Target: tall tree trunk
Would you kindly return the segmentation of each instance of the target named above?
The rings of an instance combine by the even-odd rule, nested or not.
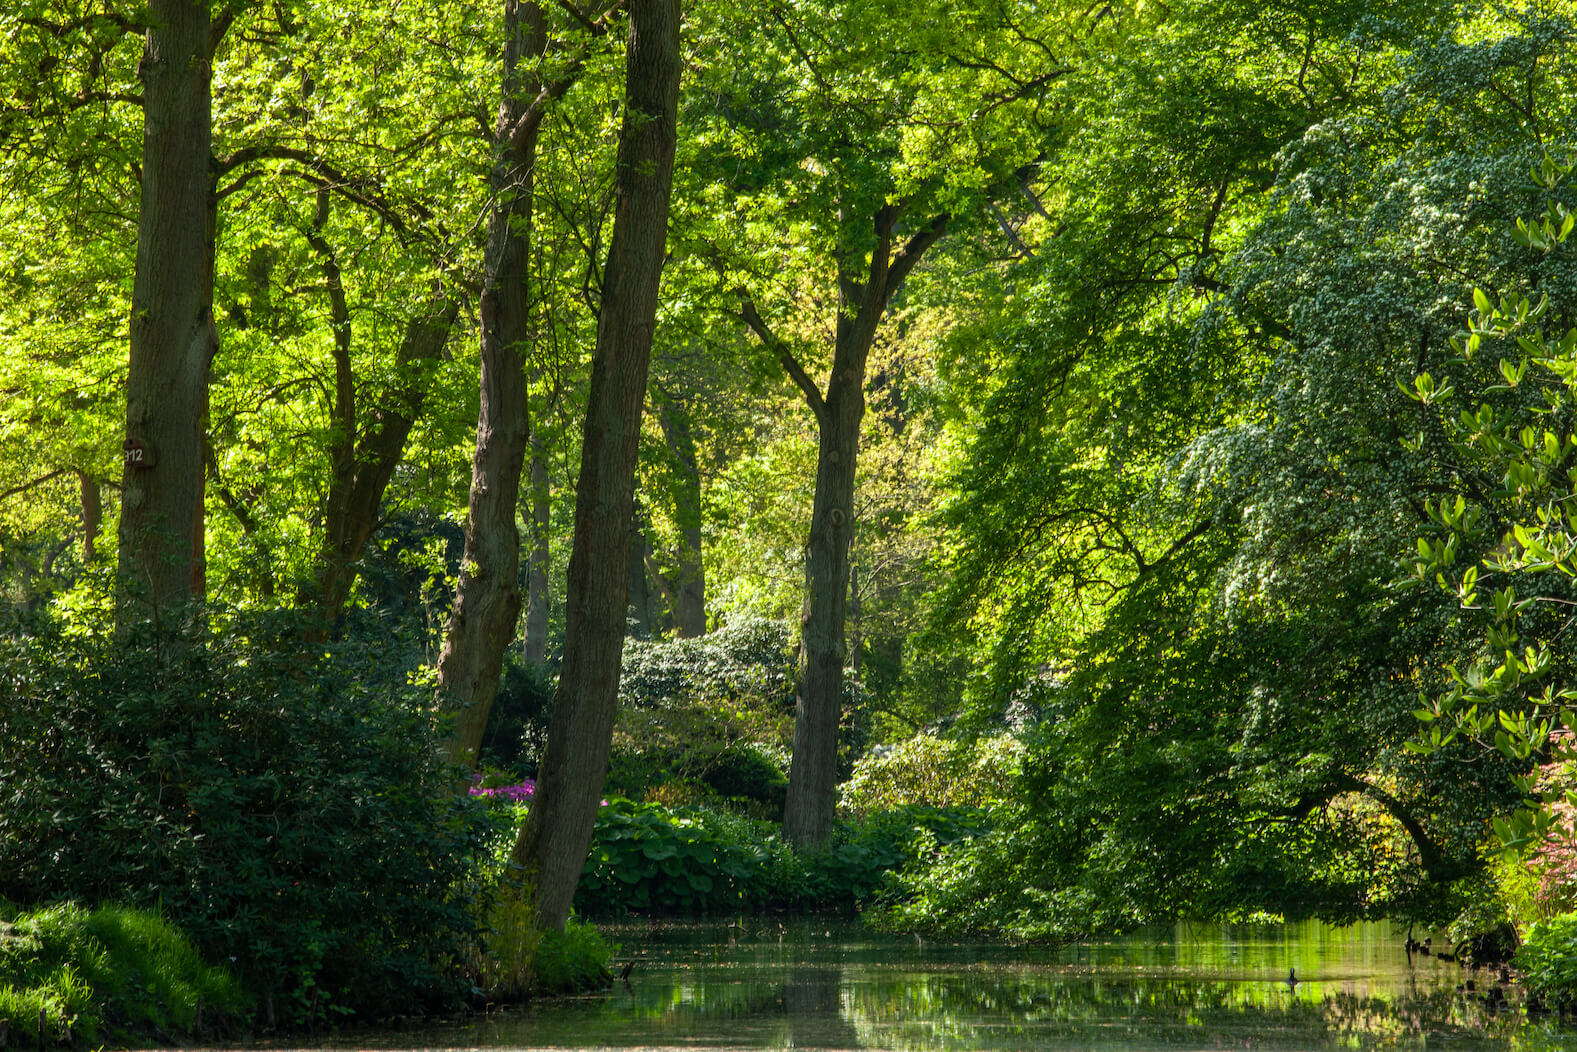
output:
[[[785,811],[784,837],[797,846],[821,846],[832,832],[837,778],[837,746],[846,653],[845,610],[850,568],[848,553],[853,530],[852,513],[859,434],[865,406],[863,387],[864,364],[871,343],[840,324],[838,347],[824,405],[818,420],[818,458],[813,512],[805,552],[805,586],[794,741]]]
[[[451,761],[468,767],[474,764],[500,677],[503,655],[514,635],[521,602],[518,585],[519,538],[516,521],[520,477],[529,430],[525,358],[530,332],[530,299],[527,276],[533,215],[533,176],[542,111],[530,109],[540,90],[531,68],[546,51],[547,39],[540,5],[524,0],[506,0],[503,92],[495,132],[495,161],[491,177],[493,204],[488,221],[480,322],[480,404],[462,569],[438,667],[440,689],[454,709],[455,723],[446,752]]]
[[[875,247],[868,251],[845,245],[838,251],[839,306],[832,367],[823,394],[796,358],[790,346],[774,335],[745,290],[741,289],[743,319],[776,356],[802,392],[818,423],[818,458],[813,512],[805,552],[805,584],[794,744],[784,818],[785,838],[798,847],[819,847],[825,843],[833,828],[837,774],[837,740],[847,648],[845,621],[850,573],[849,547],[853,534],[852,513],[859,435],[865,407],[864,390],[866,363],[887,305],[923,255],[945,232],[950,216],[936,215],[895,253],[894,234],[903,210],[902,203],[881,206],[874,216]]]
[[[674,514],[679,527],[679,545],[676,570],[669,584],[673,599],[673,619],[677,637],[692,638],[706,634],[705,585],[702,539],[701,479],[693,432],[687,410],[670,402],[663,402],[659,417],[679,484],[675,490]]]
[[[528,529],[532,547],[528,559],[527,592],[523,654],[528,663],[539,665],[545,661],[550,608],[549,578],[550,564],[549,540],[550,536],[550,495],[545,446],[541,436],[541,428],[533,429],[530,441],[531,486]]]
[[[513,850],[513,860],[527,872],[539,927],[562,929],[587,854],[607,768],[624,636],[627,575],[623,557],[629,546],[635,464],[666,237],[675,144],[679,75],[679,0],[630,0],[625,107],[619,142],[614,227],[607,264],[588,404],[566,598],[566,634],[564,656],[534,801]]]
[[[190,600],[200,569],[195,524],[202,513],[203,471],[202,430],[208,372],[218,342],[211,312],[213,271],[213,207],[210,171],[211,129],[210,5],[202,0],[152,0],[144,53],[139,69],[143,85],[145,122],[137,252],[130,327],[119,559],[121,621],[155,613]]]
[[[529,338],[531,300],[527,278],[534,209],[534,169],[540,129],[549,107],[573,85],[584,67],[585,53],[571,60],[557,79],[543,83],[534,70],[549,48],[542,7],[533,0],[505,0],[505,46],[502,95],[495,127],[495,160],[490,179],[494,201],[488,218],[480,315],[480,405],[463,566],[438,663],[439,688],[456,720],[444,753],[452,763],[474,766],[498,686],[504,654],[513,638],[521,604],[518,582],[519,540],[516,518],[525,447],[530,433],[525,362]],[[611,0],[595,0],[575,9],[577,19],[599,34]]]

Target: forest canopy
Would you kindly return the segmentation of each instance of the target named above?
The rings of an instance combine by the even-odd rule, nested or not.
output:
[[[734,807],[808,853],[851,842],[850,824],[898,807],[934,807],[879,912],[892,925],[1056,938],[1181,916],[1450,919],[1498,895],[1496,853],[1558,841],[1571,661],[1577,270],[1572,254],[1577,9],[1567,4],[922,1],[896,10],[874,0],[646,0],[500,4],[23,0],[0,23],[0,595],[16,692],[59,707],[101,682],[138,699],[183,755],[193,747],[125,670],[163,668],[225,749],[242,749],[235,725],[300,689],[304,725],[275,739],[311,754],[341,702],[362,714],[344,754],[385,792],[415,794],[389,821],[479,844],[444,826],[447,780],[532,778],[534,797],[508,857],[535,881],[537,921],[562,928],[607,794],[651,805]],[[373,746],[407,731],[431,746],[378,767]],[[108,710],[79,720],[83,736],[132,733]],[[260,658],[294,647],[303,679]],[[201,923],[227,934],[222,909],[202,903]],[[20,876],[0,896],[38,896]]]

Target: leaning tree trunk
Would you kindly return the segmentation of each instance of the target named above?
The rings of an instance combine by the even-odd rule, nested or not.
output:
[[[202,426],[208,373],[218,342],[211,312],[213,259],[209,4],[200,0],[153,0],[141,67],[145,120],[137,252],[132,301],[118,565],[121,620],[152,615],[190,600],[201,569],[195,525],[202,514],[203,472]]]
[[[426,383],[418,364],[438,359],[458,313],[458,301],[437,292],[408,323],[396,357],[396,375],[402,378],[386,404],[374,408],[364,429],[356,409],[349,351],[349,316],[345,311],[343,353],[336,353],[337,391],[335,402],[336,442],[329,490],[323,511],[324,532],[310,601],[316,602],[324,625],[332,625],[341,614],[357,577],[357,564],[373,532],[379,527],[382,499],[405,450],[406,443],[425,402]],[[336,266],[330,288],[339,286]],[[335,297],[343,305],[343,293]]]
[[[529,431],[525,355],[530,332],[530,301],[527,278],[533,212],[533,176],[542,109],[530,107],[539,91],[530,66],[546,51],[547,41],[540,5],[506,0],[503,93],[495,133],[496,158],[491,177],[493,203],[488,222],[480,312],[480,404],[462,569],[438,665],[439,687],[456,720],[446,747],[448,759],[465,767],[474,766],[499,681],[503,656],[514,635],[521,603],[518,581],[519,537],[516,522],[520,478]]]
[[[615,220],[607,263],[588,403],[566,597],[566,634],[563,661],[533,804],[513,849],[513,860],[523,868],[533,893],[538,926],[562,930],[587,854],[607,769],[625,628],[627,572],[635,464],[666,237],[674,153],[679,75],[679,0],[630,0],[625,107],[618,152]]]

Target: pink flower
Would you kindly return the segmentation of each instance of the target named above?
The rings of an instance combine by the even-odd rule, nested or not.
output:
[[[472,785],[468,794],[472,796],[499,797],[515,802],[521,802],[529,799],[534,795],[535,783],[533,779],[527,779],[518,785],[491,787],[484,787],[479,784]]]

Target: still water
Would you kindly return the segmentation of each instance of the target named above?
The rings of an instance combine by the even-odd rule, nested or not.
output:
[[[712,1049],[1073,1050],[1332,1049],[1577,1050],[1577,1031],[1485,1006],[1482,995],[1496,979],[1432,958],[1407,956],[1403,932],[1379,923],[1340,929],[1311,924],[1264,926],[1186,926],[1053,948],[1019,947],[880,936],[831,925],[756,919],[737,925],[622,926],[609,932],[635,964],[627,982],[598,997],[549,1002],[490,1016],[465,1027],[397,1038],[382,1047],[462,1047],[498,1049]],[[1301,982],[1284,982],[1293,968]],[[1475,991],[1458,989],[1472,978]]]

